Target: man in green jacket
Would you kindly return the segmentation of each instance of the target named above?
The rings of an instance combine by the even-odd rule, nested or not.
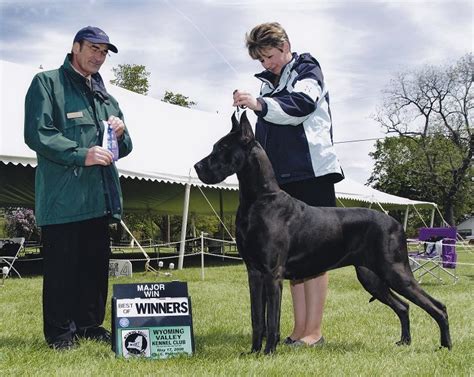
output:
[[[113,132],[117,138],[119,159],[132,151],[132,142],[123,121],[123,115],[116,100],[107,92],[102,79],[98,72],[110,51],[117,53],[117,48],[109,42],[109,38],[100,28],[88,26],[78,31],[74,39],[72,49],[59,69],[39,73],[34,77],[26,96],[24,134],[26,144],[37,153],[38,164],[36,170],[35,193],[35,208],[37,223],[41,226],[44,262],[43,303],[44,335],[49,346],[59,350],[69,349],[75,346],[77,339],[84,338],[110,342],[110,333],[101,326],[104,320],[108,286],[108,268],[110,249],[109,222],[120,221],[122,210],[122,198],[118,172],[114,163],[114,155],[102,143],[104,133]]]

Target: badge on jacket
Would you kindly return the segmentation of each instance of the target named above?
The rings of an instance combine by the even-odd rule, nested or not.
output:
[[[67,119],[69,119],[82,118],[83,116],[83,112],[81,111],[77,112],[75,112],[67,113]]]

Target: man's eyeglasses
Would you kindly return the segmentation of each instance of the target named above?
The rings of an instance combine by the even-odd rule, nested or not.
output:
[[[95,45],[86,43],[83,44],[88,47],[93,53],[94,54],[99,54],[103,57],[110,56],[109,53],[108,49],[103,50],[99,47]]]

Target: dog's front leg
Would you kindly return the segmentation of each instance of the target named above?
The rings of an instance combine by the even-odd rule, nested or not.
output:
[[[266,322],[267,332],[267,338],[265,350],[265,354],[273,353],[275,350],[280,338],[280,320],[281,308],[282,286],[282,281],[271,273],[265,275],[264,280],[264,284],[266,296],[267,324]]]
[[[260,352],[262,346],[262,342],[265,329],[265,304],[263,301],[263,274],[255,269],[249,269],[248,274],[250,293],[251,312],[252,332],[252,344],[251,353]]]

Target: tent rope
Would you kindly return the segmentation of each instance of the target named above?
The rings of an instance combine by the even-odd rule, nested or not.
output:
[[[336,198],[338,203],[344,208],[346,208],[346,207],[340,198]]]
[[[420,213],[417,209],[415,205],[413,205],[413,207],[418,216],[421,220],[425,227],[429,227],[428,226],[424,220],[424,219]]]
[[[157,270],[150,266],[150,263],[151,259],[138,241],[131,232],[126,225],[122,219],[120,222],[122,226],[129,234],[134,241],[138,246],[141,251],[145,257],[146,258],[145,269],[145,270],[153,272],[158,272]]]
[[[228,229],[225,225],[223,221],[217,213],[212,205],[205,194],[204,193],[200,186],[197,186],[199,190],[205,199],[219,221],[222,225],[224,229],[225,229],[227,233],[233,241],[234,242],[235,242],[235,238],[232,235]]]
[[[438,207],[436,207],[436,209],[441,219],[443,224],[447,226],[450,226],[444,218]]]
[[[381,209],[385,214],[388,214],[388,211],[384,209],[380,202],[377,201],[376,203]]]

